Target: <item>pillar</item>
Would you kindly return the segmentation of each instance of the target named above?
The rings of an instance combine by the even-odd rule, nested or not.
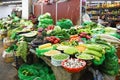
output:
[[[29,18],[29,14],[31,11],[32,0],[22,0],[22,18],[27,19]]]

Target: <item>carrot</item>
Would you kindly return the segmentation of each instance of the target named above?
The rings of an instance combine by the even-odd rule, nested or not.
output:
[[[74,38],[79,37],[78,35],[71,35],[70,38]]]

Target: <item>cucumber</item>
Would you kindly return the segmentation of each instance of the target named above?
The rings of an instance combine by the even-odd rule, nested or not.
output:
[[[100,52],[88,49],[87,48],[84,52],[84,53],[93,55],[98,57],[102,57],[102,53],[100,53]]]
[[[101,46],[97,44],[90,44],[86,46],[88,47],[87,48],[91,50],[96,50],[94,51],[102,52],[103,50],[102,46]]]
[[[96,56],[94,56],[94,58],[96,61],[100,61],[100,58]]]

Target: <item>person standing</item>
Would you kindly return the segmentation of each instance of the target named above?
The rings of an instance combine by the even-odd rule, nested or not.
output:
[[[100,15],[98,19],[98,23],[104,26],[107,26],[108,22],[106,22],[106,18],[105,15]]]

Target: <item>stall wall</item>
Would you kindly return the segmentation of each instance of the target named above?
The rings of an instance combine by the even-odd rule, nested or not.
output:
[[[52,17],[54,20],[54,21],[64,18],[68,18],[72,20],[74,24],[77,24],[78,21],[80,21],[80,6],[81,8],[80,3],[81,0],[69,0],[69,1],[58,3],[57,8],[56,10],[56,4],[54,3],[50,5],[45,5],[44,3],[42,7],[42,4],[35,3],[34,6],[34,13],[37,17],[41,14],[47,12],[51,13]]]

